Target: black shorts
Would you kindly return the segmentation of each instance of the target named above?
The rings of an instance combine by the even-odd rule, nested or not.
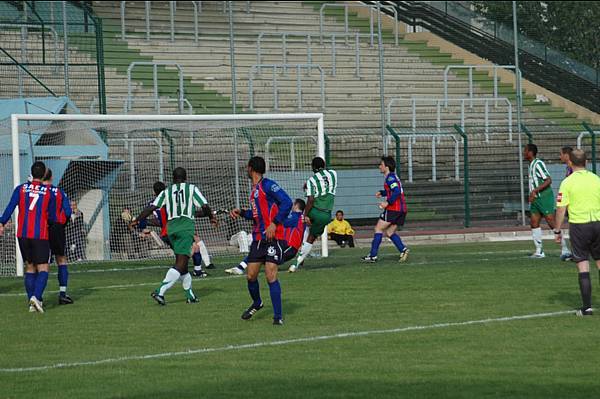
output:
[[[66,240],[65,225],[57,223],[49,225],[49,242],[51,254],[55,256],[65,256]]]
[[[298,251],[296,248],[288,246],[284,251],[283,254],[283,262],[281,263],[284,263],[294,258],[296,255]]]
[[[595,260],[600,260],[600,222],[589,222],[591,223],[577,224],[571,223],[569,226],[569,230],[572,253],[574,262],[580,262],[589,260],[590,255]]]
[[[381,213],[380,218],[382,220],[389,223],[394,225],[403,226],[405,221],[406,216],[405,212],[389,210],[386,210]]]
[[[265,263],[267,262],[279,265],[284,262],[283,257],[284,250],[287,248],[287,244],[284,240],[268,241],[261,241],[253,241],[250,247],[250,251],[248,257],[248,263]]]
[[[18,238],[19,248],[21,252],[22,257],[25,262],[29,262],[35,265],[41,264],[45,264],[49,263],[50,253],[50,246],[48,240],[33,239],[23,238]]]

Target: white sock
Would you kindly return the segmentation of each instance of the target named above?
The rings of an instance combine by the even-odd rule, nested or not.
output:
[[[304,242],[301,248],[300,255],[297,260],[297,265],[302,263],[312,250],[313,244],[311,244],[307,242]]]
[[[246,270],[247,266],[248,266],[246,262],[242,261],[241,263],[240,261],[239,267],[245,270]]]
[[[165,292],[172,287],[177,280],[178,280],[181,275],[176,269],[172,268],[170,268],[167,273],[159,289],[159,294],[160,296],[164,296]]]
[[[206,247],[203,241],[200,241],[198,244],[201,256],[203,261],[206,266],[210,264],[211,264],[210,257]]]
[[[184,290],[186,293],[187,298],[195,298],[195,295],[192,290],[192,278],[190,274],[191,273],[187,273],[179,278],[182,280],[182,286]]]
[[[249,252],[248,235],[245,231],[241,231],[238,236],[238,243],[240,250],[241,253],[245,253]]]
[[[569,245],[568,247],[567,241],[564,237],[564,234],[561,240],[561,248],[562,246],[561,254],[569,254],[570,252]]]
[[[541,227],[537,227],[539,228],[532,228],[531,230],[534,243],[536,249],[536,253],[541,253],[543,252],[542,241],[542,231]]]
[[[201,271],[202,269],[202,265],[194,265],[194,271]]]

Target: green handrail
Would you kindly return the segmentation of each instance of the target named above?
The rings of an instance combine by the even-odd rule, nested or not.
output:
[[[528,142],[529,144],[533,144],[533,136],[532,134],[526,126],[522,123],[521,126],[522,131],[526,134],[528,138]]]
[[[459,125],[455,124],[454,128],[463,139],[463,164],[464,172],[463,170],[464,190],[464,205],[465,209],[464,214],[464,225],[466,228],[470,227],[471,218],[470,209],[470,193],[469,176],[468,143],[468,137],[465,132]]]
[[[399,178],[401,178],[400,171],[400,137],[396,131],[389,125],[386,125],[386,129],[390,135],[391,134],[393,138],[394,136],[395,144],[395,157],[397,168],[396,167],[396,172]]]
[[[250,157],[253,157],[255,154],[254,140],[250,131],[248,128],[241,128],[239,129],[248,142],[250,154]]]
[[[324,134],[325,148],[325,161],[327,166],[330,166],[330,140],[328,135],[326,134]]]
[[[590,133],[591,137],[591,144],[592,150],[591,148],[592,166],[592,170],[595,174],[596,172],[596,138],[595,131],[584,121],[582,124],[585,129]]]
[[[166,128],[161,128],[163,129],[160,129],[161,134],[163,135],[169,144],[170,161],[170,165],[171,171],[175,169],[175,159],[174,144],[172,136],[170,134]]]
[[[41,81],[35,76],[24,66],[13,57],[5,50],[1,47],[0,46],[0,51],[3,53],[13,61],[18,68],[20,68],[32,78],[40,85],[49,93],[54,97],[57,97],[57,95]]]
[[[90,15],[95,27],[96,45],[96,57],[98,77],[98,89],[99,111],[102,115],[107,113],[106,107],[105,74],[104,55],[103,32],[102,20],[93,14]]]

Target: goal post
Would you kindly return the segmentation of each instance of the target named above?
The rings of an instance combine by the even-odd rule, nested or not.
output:
[[[246,165],[250,156],[262,155],[268,164],[266,176],[278,181],[291,198],[304,198],[303,184],[312,173],[310,163],[314,155],[326,159],[323,113],[300,114],[172,115],[97,115],[75,114],[12,114],[9,126],[0,122],[0,145],[7,147],[3,158],[11,156],[12,182],[2,182],[6,187],[0,191],[0,200],[3,206],[7,203],[7,192],[27,178],[29,166],[33,161],[42,160],[53,170],[54,184],[63,188],[82,214],[79,232],[70,238],[67,230],[67,245],[85,247],[73,260],[107,260],[166,259],[172,255],[159,239],[159,229],[149,226],[132,233],[125,229],[127,220],[136,215],[153,199],[152,184],[159,180],[170,183],[172,170],[179,165],[187,169],[189,182],[198,185],[214,210],[248,205],[250,185],[246,175]],[[233,222],[220,215],[220,227],[214,231],[205,219],[197,221],[196,233],[205,243],[212,256],[240,253],[229,244],[230,233],[241,230],[250,231],[250,224],[246,222]],[[13,245],[2,244],[0,256],[0,275],[22,275],[23,267],[16,240]],[[322,256],[328,256],[326,231],[322,238]],[[79,244],[68,244],[75,239],[81,240]],[[13,215],[13,232],[17,218]],[[6,165],[9,159],[0,159]]]

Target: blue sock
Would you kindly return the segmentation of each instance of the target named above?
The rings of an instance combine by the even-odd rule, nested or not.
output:
[[[395,232],[390,238],[391,240],[399,251],[402,252],[406,248],[401,239]]]
[[[262,302],[260,295],[260,292],[258,280],[254,280],[256,281],[248,281],[248,290],[253,301],[253,305],[257,306],[261,304]]]
[[[33,296],[35,284],[37,273],[25,273],[24,283],[28,299],[29,299]]]
[[[194,266],[201,266],[202,262],[202,258],[200,253],[199,252],[192,254],[193,262]]]
[[[42,301],[43,294],[47,284],[48,278],[48,272],[37,272],[37,277],[35,281],[34,296],[40,301]]]
[[[62,297],[66,296],[66,289],[68,282],[68,269],[66,264],[62,265],[58,265],[58,275],[59,291],[60,289],[59,295]]]
[[[282,309],[281,292],[281,288],[278,280],[268,284],[269,285],[271,300],[273,306],[274,316],[275,319],[282,319]]]
[[[382,241],[383,235],[382,233],[375,233],[374,236],[372,243],[370,254],[371,258],[377,256],[378,250],[380,245]]]

